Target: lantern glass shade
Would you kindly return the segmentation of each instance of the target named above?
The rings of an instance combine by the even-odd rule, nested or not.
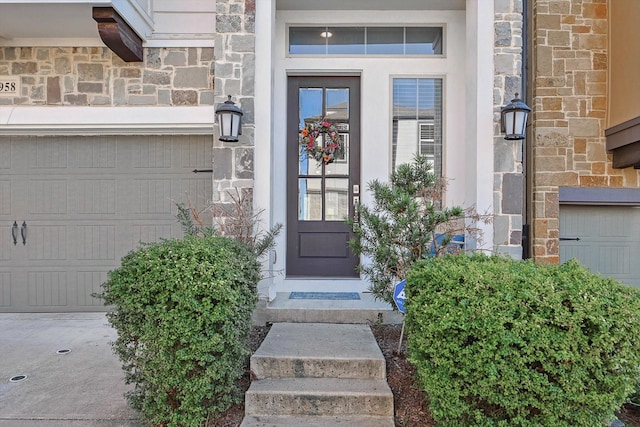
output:
[[[219,132],[219,140],[226,142],[238,142],[238,137],[241,133],[241,120],[244,112],[234,104],[231,100],[230,94],[227,101],[219,106],[216,110]]]
[[[521,140],[525,138],[528,115],[531,110],[529,107],[518,98],[518,94],[516,92],[516,97],[506,106],[502,108],[501,115],[501,124],[502,128],[505,133],[505,139],[510,140]]]

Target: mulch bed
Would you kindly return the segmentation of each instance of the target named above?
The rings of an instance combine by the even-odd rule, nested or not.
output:
[[[395,427],[435,427],[436,425],[430,414],[422,392],[413,385],[415,370],[407,359],[406,338],[403,342],[400,354],[397,353],[401,329],[401,325],[378,325],[371,328],[386,360],[387,368],[387,380],[394,395]],[[241,423],[244,416],[244,404],[239,404],[233,406],[219,417],[210,421],[208,427],[238,427]],[[627,427],[640,427],[640,408],[630,405],[625,405],[618,415]],[[270,325],[259,327],[254,327],[250,339],[250,344],[252,352],[256,351],[268,333]],[[244,394],[252,382],[248,366],[245,374],[238,383],[239,391]]]

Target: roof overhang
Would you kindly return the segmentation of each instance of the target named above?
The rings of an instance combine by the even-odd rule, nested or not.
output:
[[[605,130],[606,142],[607,151],[613,154],[613,168],[624,168],[632,166],[637,169],[640,169],[640,117],[635,118]]]
[[[93,17],[93,8],[111,8],[114,12],[114,22],[120,20],[120,25],[125,24],[135,36],[143,42],[152,34],[153,22],[149,13],[135,0],[33,0],[29,1],[21,0],[0,0],[0,46],[20,47],[55,46],[71,46],[75,47],[92,46],[104,46],[99,31],[97,22]]]

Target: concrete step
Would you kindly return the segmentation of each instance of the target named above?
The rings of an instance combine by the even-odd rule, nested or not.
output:
[[[246,417],[255,416],[307,415],[320,416],[355,416],[359,415],[393,417],[393,395],[386,380],[343,379],[312,378],[285,378],[281,379],[266,379],[253,381],[245,397],[245,413]]]
[[[258,325],[263,325],[267,323],[278,323],[282,322],[299,323],[331,323],[354,324],[372,324],[376,323],[393,324],[400,324],[403,320],[402,314],[393,310],[391,306],[385,302],[377,300],[369,293],[359,293],[359,300],[328,300],[316,299],[310,300],[289,298],[290,292],[278,293],[274,300],[268,303],[264,300],[260,301],[253,315],[253,324]]]
[[[357,416],[342,416],[338,417],[328,416],[254,416],[250,417],[245,417],[240,427],[394,427],[394,421],[393,417]]]
[[[320,378],[386,379],[385,360],[369,327],[364,325],[295,323],[274,324],[261,346],[251,357],[251,370],[257,379],[272,378],[299,378],[303,377]]]

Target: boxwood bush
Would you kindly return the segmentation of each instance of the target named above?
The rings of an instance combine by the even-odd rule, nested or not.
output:
[[[135,387],[127,396],[132,406],[140,411],[144,421],[155,425],[190,426],[203,424],[208,415],[224,410],[240,397],[234,387],[234,381],[242,375],[249,351],[247,338],[251,327],[251,316],[257,301],[256,285],[259,279],[259,265],[246,246],[228,238],[218,237],[197,238],[188,237],[181,240],[169,240],[146,246],[125,256],[120,267],[110,272],[101,296],[106,304],[115,306],[107,315],[109,322],[118,331],[118,337],[112,346],[123,364],[127,383],[133,383]]]
[[[604,426],[634,390],[640,364],[640,291],[591,273],[573,260],[561,265],[542,265],[499,257],[475,255],[453,255],[421,261],[409,272],[407,282],[406,322],[410,357],[417,370],[417,380],[428,396],[433,417],[443,426]]]

